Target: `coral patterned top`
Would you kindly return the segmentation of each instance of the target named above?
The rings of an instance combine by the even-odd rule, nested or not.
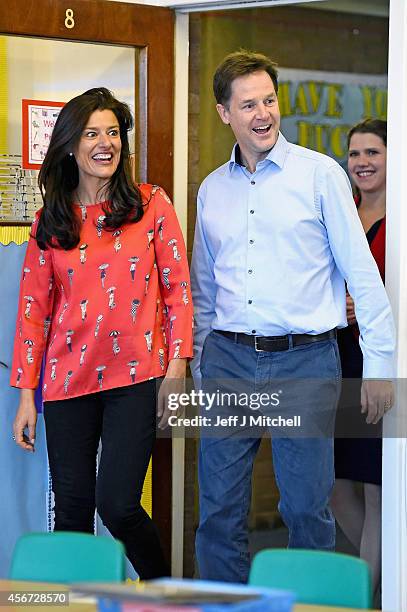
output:
[[[22,274],[11,380],[12,386],[35,389],[38,385],[42,361],[45,352],[45,367],[43,393],[44,400],[58,400],[128,385],[164,375],[169,359],[192,357],[193,312],[188,265],[183,238],[171,201],[160,187],[143,184],[140,188],[145,202],[144,215],[139,222],[126,224],[117,230],[103,229],[104,212],[101,203],[85,206],[73,205],[74,211],[83,218],[79,245],[71,250],[50,248],[41,250],[32,236],[29,241]],[[34,220],[32,231],[34,236],[40,212]]]

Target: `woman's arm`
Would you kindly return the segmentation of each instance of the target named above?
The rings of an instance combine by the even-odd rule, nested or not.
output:
[[[43,355],[46,347],[47,338],[51,324],[51,316],[55,290],[54,285],[54,277],[51,250],[40,250],[34,237],[40,213],[37,213],[32,228],[32,234],[29,240],[22,270],[13,358],[10,381],[11,385],[21,389],[19,405],[13,427],[14,435],[17,444],[25,450],[33,452],[34,448],[37,413],[34,401],[35,390],[38,386]]]
[[[159,420],[158,427],[162,429],[166,427],[171,412],[168,407],[168,395],[173,394],[179,394],[184,392],[187,361],[193,354],[192,338],[193,334],[193,308],[190,287],[190,277],[185,246],[181,230],[172,204],[165,192],[160,187],[155,194],[155,235],[154,242],[156,259],[159,276],[161,293],[168,312],[168,319],[170,323],[167,330],[169,352],[168,356],[169,361],[165,379],[161,385],[158,398],[157,413]]]
[[[168,395],[179,395],[185,392],[185,383],[187,359],[183,358],[178,359],[173,359],[169,362],[166,375],[160,387],[157,402],[157,416],[159,419],[158,425],[159,429],[165,429],[168,423],[168,419],[170,415],[175,413],[169,409]]]
[[[168,313],[167,318],[170,323],[167,333],[168,347],[168,360],[189,358],[193,357],[193,346],[192,342],[193,330],[193,309],[190,285],[190,276],[184,240],[174,208],[166,193],[160,188],[154,193],[155,203],[155,227],[154,244],[156,260],[159,275],[160,291]]]
[[[32,236],[29,240],[23,266],[21,278],[12,367],[10,381],[10,385],[23,389],[36,389],[39,382],[42,360],[50,327],[55,287],[51,249],[40,250],[34,237],[39,214],[38,212],[32,227]]]
[[[13,425],[14,438],[17,444],[26,451],[34,452],[35,435],[37,416],[37,411],[35,406],[34,397],[35,391],[31,389],[21,389],[20,394],[20,401],[18,410]],[[28,428],[28,435],[24,432]]]

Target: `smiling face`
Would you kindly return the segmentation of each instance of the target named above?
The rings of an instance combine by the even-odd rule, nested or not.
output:
[[[235,79],[232,83],[231,90],[231,96],[227,105],[217,104],[216,108],[223,122],[230,125],[239,145],[243,161],[250,171],[254,172],[258,162],[265,158],[270,150],[277,141],[280,124],[280,114],[277,97],[272,79],[266,71],[258,71]]]
[[[122,146],[120,134],[119,123],[114,113],[110,110],[96,110],[90,116],[83,131],[78,144],[74,153],[79,171],[79,182],[78,191],[85,192],[90,192],[103,186],[113,175],[119,164]]]
[[[359,189],[361,193],[365,192],[373,193],[384,189],[386,184],[386,155],[387,149],[382,139],[374,133],[356,133],[352,135],[349,145],[348,160],[348,169],[352,180]]]

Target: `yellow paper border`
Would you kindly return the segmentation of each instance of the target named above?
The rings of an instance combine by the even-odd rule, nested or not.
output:
[[[144,509],[151,518],[152,514],[152,460],[150,460],[148,468],[145,479],[141,501],[141,505],[142,505]]]
[[[28,241],[31,228],[31,226],[22,226],[16,225],[12,226],[6,225],[2,225],[0,228],[0,244],[5,246],[14,243],[20,245]]]

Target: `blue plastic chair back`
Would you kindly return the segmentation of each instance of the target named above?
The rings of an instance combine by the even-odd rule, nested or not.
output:
[[[339,553],[312,550],[292,549],[266,549],[261,551],[254,557],[249,578],[249,585],[292,590],[300,603],[338,606],[364,609],[370,609],[372,605],[372,591],[370,569],[366,562],[358,558]]]
[[[11,563],[10,578],[14,580],[24,580],[67,583],[85,581],[116,582],[125,580],[125,553],[123,544],[115,539],[105,536],[95,536],[87,533],[71,532],[55,532],[53,533],[31,533],[21,536],[16,544]]]

